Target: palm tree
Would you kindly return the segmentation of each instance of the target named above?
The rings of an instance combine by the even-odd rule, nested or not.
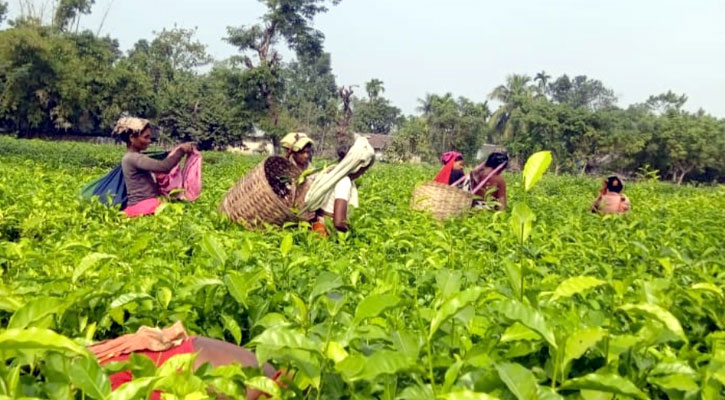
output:
[[[416,109],[421,112],[423,116],[427,116],[431,114],[433,110],[434,104],[438,96],[434,94],[426,93],[425,97],[417,100],[420,105]]]
[[[514,74],[507,77],[506,85],[501,85],[494,89],[489,95],[490,99],[499,101],[501,104],[497,111],[493,113],[489,121],[490,126],[498,131],[503,139],[511,139],[514,135],[514,127],[511,122],[511,118],[515,111],[519,110],[526,101],[533,99],[534,90],[533,86],[529,85],[531,78],[525,75]]]
[[[366,91],[370,100],[377,98],[380,93],[385,91],[382,81],[376,78],[374,78],[365,84]]]
[[[538,96],[541,97],[545,96],[547,94],[548,88],[547,90],[549,79],[550,81],[551,76],[547,74],[544,70],[536,74],[534,81],[538,83],[537,90],[538,88]]]

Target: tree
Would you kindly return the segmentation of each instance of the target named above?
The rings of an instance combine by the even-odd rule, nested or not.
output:
[[[368,96],[367,100],[354,99],[353,108],[354,113],[351,122],[354,130],[361,132],[383,134],[388,134],[393,130],[398,127],[401,121],[401,113],[400,109],[391,105],[388,99],[380,96],[380,92],[384,92],[383,82],[378,79],[371,79],[365,86]]]
[[[247,27],[229,28],[226,40],[237,47],[242,54],[241,59],[245,66],[252,72],[258,72],[256,88],[265,102],[266,120],[261,121],[264,129],[272,138],[276,148],[278,138],[282,133],[278,127],[279,119],[278,100],[283,89],[283,83],[280,74],[281,56],[273,46],[282,39],[298,56],[319,56],[322,52],[323,34],[311,26],[314,16],[327,11],[328,0],[259,0],[268,8],[262,19],[262,23]],[[256,58],[256,63],[247,55],[250,51]],[[338,4],[340,0],[330,0],[333,5]]]
[[[424,116],[429,134],[429,141],[436,153],[452,150],[456,150],[464,154],[466,158],[473,159],[483,141],[487,139],[487,134],[489,130],[487,126],[487,120],[490,115],[487,103],[475,103],[463,97],[456,99],[449,93],[442,96],[434,95],[430,96],[430,111]]]
[[[607,88],[598,80],[590,79],[583,75],[576,76],[572,81],[566,74],[558,78],[547,87],[553,101],[562,104],[568,104],[575,108],[582,107],[586,107],[595,110],[610,108],[615,106],[617,100],[612,90]]]
[[[334,128],[337,118],[338,99],[335,78],[332,72],[330,56],[327,52],[319,56],[313,57],[302,56],[288,65],[282,72],[284,83],[284,93],[281,99],[281,104],[295,121],[295,130],[302,130],[316,138],[318,151],[325,148],[325,140]]]
[[[386,149],[386,158],[394,161],[403,162],[408,161],[417,156],[423,159],[435,159],[435,152],[430,144],[430,135],[428,127],[424,118],[416,117],[411,117],[401,124],[400,129],[393,134],[390,142]]]
[[[501,104],[498,110],[494,112],[489,121],[490,126],[497,131],[503,140],[507,140],[515,136],[517,129],[512,121],[512,117],[521,110],[522,106],[533,99],[534,88],[529,85],[531,78],[525,75],[519,75],[515,74],[507,77],[507,81],[505,85],[501,85],[496,88],[489,94],[489,98],[500,102]]]
[[[365,86],[368,97],[371,101],[377,98],[379,94],[385,91],[383,81],[375,78],[367,82]]]
[[[669,110],[679,111],[683,107],[687,100],[687,96],[684,94],[678,96],[672,90],[655,96],[650,96],[644,105],[647,109],[660,115],[664,114]]]
[[[60,30],[66,30],[74,25],[78,24],[81,15],[90,13],[95,0],[60,0],[56,6],[53,18],[53,26]]]
[[[716,119],[702,112],[692,114],[682,111],[671,109],[658,119],[656,134],[653,138],[655,145],[660,147],[660,154],[664,156],[667,162],[669,174],[673,182],[681,184],[687,175],[694,172],[704,170],[707,166],[717,166],[724,150],[722,126]]]
[[[534,82],[537,82],[537,95],[540,97],[545,97],[548,92],[548,84],[551,77],[543,70],[535,75]]]
[[[401,110],[393,105],[385,98],[378,97],[368,100],[362,100],[356,99],[353,103],[353,109],[352,126],[355,131],[359,132],[383,134],[388,134],[396,128],[400,124],[401,118]]]
[[[0,24],[4,21],[7,15],[8,7],[8,3],[3,1],[0,1]]]

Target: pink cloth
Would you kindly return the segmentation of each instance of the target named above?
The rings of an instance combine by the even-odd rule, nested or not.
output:
[[[443,164],[447,164],[451,161],[457,159],[458,157],[462,157],[462,154],[458,152],[454,151],[448,151],[450,152],[446,152],[441,155],[440,159]]]
[[[160,189],[161,194],[168,197],[171,192],[176,189],[183,189],[183,192],[179,198],[189,201],[195,201],[199,196],[202,189],[202,179],[201,175],[202,163],[202,155],[196,148],[193,152],[187,155],[183,168],[179,168],[179,165],[174,166],[168,174],[160,173],[155,173],[155,177]],[[180,150],[176,147],[170,154]]]
[[[153,197],[141,201],[131,206],[126,207],[123,211],[127,216],[131,218],[140,216],[153,214],[161,202],[157,197]]]

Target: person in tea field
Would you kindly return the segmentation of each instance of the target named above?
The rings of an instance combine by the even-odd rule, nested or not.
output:
[[[124,213],[130,217],[152,214],[161,203],[158,196],[167,195],[174,189],[183,188],[187,190],[185,199],[193,200],[198,196],[201,189],[201,156],[193,143],[189,142],[178,145],[162,159],[155,159],[143,153],[149,146],[151,142],[151,128],[149,120],[133,117],[121,117],[113,130],[113,136],[126,143],[127,150],[121,162],[124,180],[128,196],[128,201]],[[176,168],[185,154],[187,158],[184,169],[180,171]]]
[[[500,210],[505,210],[507,203],[507,195],[506,182],[501,174],[508,165],[509,159],[505,153],[495,152],[489,155],[482,168],[479,168],[471,172],[470,177],[463,185],[470,191],[476,190],[474,194],[477,198],[473,202],[472,206],[475,208],[487,209],[494,208]]]
[[[325,217],[331,218],[335,229],[344,232],[349,229],[347,217],[349,210],[349,206],[358,207],[358,191],[354,181],[361,176],[371,167],[375,160],[374,150],[365,137],[357,136],[353,142],[349,139],[341,144],[337,150],[339,163],[320,173],[311,186],[305,197],[305,208],[309,210],[315,210],[316,216],[313,222],[313,230],[325,236],[329,235],[325,223]]]
[[[292,162],[292,163],[303,171],[307,170],[309,168],[312,157],[312,147],[315,142],[304,133],[293,133],[295,132],[287,134],[284,138],[281,139],[280,144],[285,151],[284,157]]]
[[[631,204],[629,199],[626,195],[622,194],[623,186],[621,179],[616,176],[609,176],[604,182],[601,190],[591,209],[592,212],[599,212],[605,214],[614,214],[625,213],[631,209]]]
[[[214,367],[236,363],[242,366],[256,368],[260,366],[254,353],[241,347],[220,340],[199,336],[190,336],[180,321],[170,327],[162,329],[143,326],[135,333],[124,335],[117,338],[103,341],[92,345],[88,347],[102,365],[114,362],[127,362],[132,354],[139,354],[147,356],[158,367],[162,365],[169,359],[176,355],[192,353],[197,353],[194,370],[207,363]],[[110,375],[111,386],[114,390],[133,379],[131,371],[125,370]],[[275,370],[270,364],[266,363],[261,367],[264,374],[279,384],[282,379],[287,377],[280,371]],[[248,389],[246,398],[254,400],[265,394],[257,390]],[[161,393],[155,390],[150,397],[151,400],[161,400]]]
[[[450,151],[441,155],[440,160],[444,165],[443,167],[434,180],[435,181],[447,185],[452,185],[456,183],[463,183],[462,179],[465,175],[463,168],[464,159],[461,153]]]

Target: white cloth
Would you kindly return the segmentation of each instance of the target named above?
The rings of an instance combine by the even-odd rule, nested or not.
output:
[[[332,193],[334,193],[338,182],[352,174],[369,165],[373,161],[374,155],[374,150],[367,140],[361,136],[356,136],[355,142],[341,162],[321,173],[313,183],[305,198],[305,208],[301,211],[307,211],[318,210],[327,204]],[[357,195],[355,195],[355,203],[357,203]]]
[[[336,184],[334,190],[330,192],[324,206],[322,208],[323,211],[330,214],[334,214],[334,208],[335,200],[340,199],[346,201],[348,206],[358,207],[358,192],[355,184],[347,175]]]

